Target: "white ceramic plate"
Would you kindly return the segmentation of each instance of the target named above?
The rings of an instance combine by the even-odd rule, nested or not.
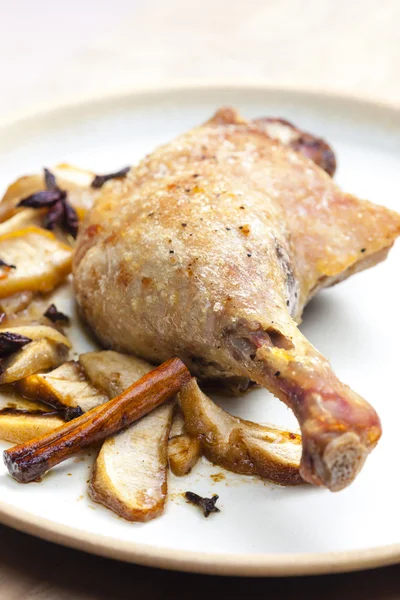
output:
[[[187,478],[169,477],[170,496],[164,516],[147,524],[130,524],[88,498],[86,489],[92,458],[85,454],[80,462],[72,459],[55,469],[39,484],[19,485],[0,467],[0,521],[16,528],[55,541],[102,555],[150,565],[203,572],[254,575],[302,574],[354,569],[391,563],[400,559],[399,478],[398,472],[400,407],[398,385],[399,295],[400,243],[383,264],[319,295],[306,310],[302,331],[332,361],[336,374],[375,405],[383,421],[384,436],[355,483],[348,489],[336,494],[309,486],[284,488],[252,478],[226,473],[218,483],[210,476],[223,471],[203,460]],[[395,209],[400,209],[400,111],[371,103],[314,93],[241,86],[200,87],[139,91],[117,97],[100,99],[45,111],[4,124],[0,132],[0,188],[4,188],[16,177],[65,160],[104,173],[135,162],[154,147],[208,118],[219,105],[234,104],[248,117],[271,115],[287,117],[303,128],[327,138],[335,148],[339,162],[337,181],[348,191]],[[241,399],[223,400],[231,412],[252,420],[294,426],[292,413],[265,391],[255,391]],[[186,503],[180,493],[190,489],[203,495],[220,494],[221,513],[205,520],[196,508]],[[91,342],[78,329],[74,334],[77,352],[92,348]],[[56,302],[60,309],[71,314],[74,300],[65,296]]]

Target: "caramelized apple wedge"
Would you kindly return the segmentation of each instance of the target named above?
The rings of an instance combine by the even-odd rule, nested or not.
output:
[[[28,291],[45,293],[53,290],[71,271],[72,249],[59,241],[52,233],[36,227],[30,227],[0,236],[0,258],[8,264],[16,268],[0,267],[0,298],[4,298],[20,292]]]
[[[68,200],[76,210],[80,219],[82,219],[87,210],[92,206],[94,199],[99,192],[90,186],[94,178],[94,173],[66,164],[61,164],[50,169],[55,177],[58,185],[63,190],[68,192]],[[9,186],[0,204],[0,221],[2,222],[8,219],[10,223],[14,215],[18,215],[30,209],[22,208],[17,208],[18,203],[23,199],[45,189],[45,181],[43,173],[21,177]],[[32,220],[30,223],[37,221],[38,217],[38,211],[36,210],[29,213]],[[22,219],[29,219],[28,212]]]
[[[79,360],[88,378],[94,386],[103,391],[111,398],[117,395],[154,368],[150,363],[135,357],[113,351],[100,351],[98,352],[90,352],[80,355]]]
[[[64,424],[64,421],[54,412],[45,412],[39,411],[31,412],[21,409],[5,408],[0,411],[0,439],[14,443],[23,443],[40,436],[45,435]]]
[[[49,412],[49,407],[39,401],[32,401],[21,396],[12,385],[4,385],[1,387],[0,400],[0,410],[8,409],[21,410],[31,412]]]
[[[192,378],[189,382],[182,387],[179,396],[187,430],[190,435],[195,436],[201,441],[203,453],[212,462],[233,472],[251,475],[256,475],[282,485],[290,485],[297,484],[302,482],[299,471],[302,448],[300,435],[292,432],[281,430],[275,427],[253,423],[230,415],[213,403],[200,389],[197,384],[196,379]]]
[[[40,227],[43,215],[43,211],[37,210],[30,208],[24,208],[19,212],[15,214],[5,221],[0,224],[0,236],[11,233],[16,232],[20,230],[31,226]]]
[[[126,355],[111,351],[101,351],[82,354],[79,358],[79,362],[75,361],[66,362],[51,372],[34,374],[16,383],[17,388],[23,396],[33,399],[40,399],[54,407],[64,406],[69,407],[80,407],[84,413],[105,402],[119,394],[153,368],[149,363]]]
[[[174,402],[169,402],[148,414],[125,431],[110,438],[105,441],[96,461],[90,486],[90,494],[93,500],[106,506],[125,519],[132,521],[147,521],[160,515],[163,511],[167,490],[168,437],[173,414]],[[112,397],[120,393],[153,368],[149,363],[137,358],[112,351],[89,352],[81,355],[79,360],[92,383]]]
[[[37,372],[53,368],[64,362],[68,356],[68,347],[63,344],[58,344],[45,338],[37,341],[33,341],[25,346],[20,350],[5,359],[1,366],[3,370],[0,374],[0,384],[11,383],[22,379]]]
[[[0,334],[6,332],[8,333],[26,337],[34,341],[39,341],[45,339],[59,345],[65,345],[69,350],[72,346],[68,338],[57,329],[51,326],[38,324],[26,324],[13,327],[0,327]]]
[[[67,358],[71,344],[67,337],[53,327],[37,324],[39,325],[23,325],[15,327],[0,328],[0,341],[4,339],[6,344],[10,338],[12,344],[3,355],[1,366],[0,384],[12,383],[35,373],[53,368],[64,362]],[[19,350],[18,340],[22,340],[22,346]],[[13,341],[17,339],[17,344]]]
[[[8,316],[14,315],[14,314],[24,310],[29,306],[34,296],[33,292],[29,291],[25,291],[14,294],[5,298],[0,298],[0,311],[4,313]]]
[[[173,473],[177,476],[183,476],[190,472],[197,462],[201,455],[201,445],[200,440],[196,437],[192,436],[187,433],[183,413],[179,406],[176,406],[173,417],[173,420],[170,432],[168,444],[168,455],[169,465]]]
[[[127,430],[110,438],[104,443],[96,461],[89,490],[91,498],[107,507],[120,516],[130,521],[139,521],[143,522],[157,517],[163,512],[167,491],[167,444],[174,406],[172,401],[157,408],[134,424]]]
[[[94,387],[87,379],[80,364],[75,361],[70,361],[63,364],[49,373],[40,373],[31,375],[20,381],[16,384],[18,389],[23,396],[34,399],[39,399],[56,408],[61,406],[68,407],[75,407],[79,406],[83,412],[87,412],[96,406],[108,401],[109,397],[103,392]]]

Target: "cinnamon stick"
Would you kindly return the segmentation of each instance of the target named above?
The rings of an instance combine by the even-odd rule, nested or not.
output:
[[[181,386],[190,380],[190,373],[182,362],[177,357],[169,360],[145,375],[117,397],[104,404],[94,408],[81,416],[55,430],[49,434],[32,440],[28,443],[20,444],[4,452],[4,461],[10,474],[18,481],[22,483],[28,483],[38,478],[48,470],[82,449],[102,441],[108,437],[127,427],[133,422],[145,415],[178,392]]]

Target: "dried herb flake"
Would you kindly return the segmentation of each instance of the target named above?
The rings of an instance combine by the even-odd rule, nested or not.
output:
[[[44,190],[33,194],[23,199],[18,203],[17,207],[25,207],[37,209],[52,207],[60,201],[61,190]]]
[[[53,173],[45,168],[44,173],[45,184],[47,189],[31,195],[23,199],[18,203],[17,207],[27,207],[37,209],[47,208],[49,209],[44,218],[43,224],[46,229],[52,230],[58,225],[75,239],[78,231],[78,217],[74,208],[68,201],[66,191],[59,188]]]
[[[7,357],[23,347],[24,346],[32,341],[31,339],[25,336],[18,334],[10,332],[0,332],[0,358],[4,358]]]
[[[4,260],[0,259],[0,267],[5,267],[7,269],[16,269],[16,266],[11,264],[6,263]]]
[[[215,505],[219,497],[218,495],[214,495],[212,498],[204,498],[193,492],[187,491],[185,494],[185,498],[191,503],[200,507],[203,511],[206,518],[208,517],[210,513],[215,512],[220,512],[220,509],[217,507]]]
[[[43,316],[47,317],[50,320],[55,323],[59,322],[60,323],[69,324],[70,320],[68,316],[58,310],[54,304],[51,304],[47,309],[44,314]]]
[[[109,174],[101,175],[96,175],[91,184],[91,187],[97,189],[101,188],[107,181],[114,179],[121,178],[125,178],[130,170],[129,166],[118,171]]]
[[[58,411],[59,415],[66,421],[70,421],[81,416],[83,413],[83,411],[80,406],[72,407],[73,406],[68,406]]]

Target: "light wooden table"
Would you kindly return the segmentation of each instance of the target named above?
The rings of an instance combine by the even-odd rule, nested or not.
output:
[[[142,84],[189,78],[256,80],[357,93],[400,105],[400,0],[209,0],[71,0],[67,3],[57,0],[21,0],[13,3],[0,0],[0,76],[3,83],[0,96],[0,116],[50,100],[58,102],[76,94],[106,92]],[[400,566],[361,573],[310,578],[261,580],[229,579],[165,572],[109,561],[41,541],[0,526],[0,600],[34,600],[155,598],[241,598],[249,596],[320,599],[353,598],[386,600],[400,598]]]

